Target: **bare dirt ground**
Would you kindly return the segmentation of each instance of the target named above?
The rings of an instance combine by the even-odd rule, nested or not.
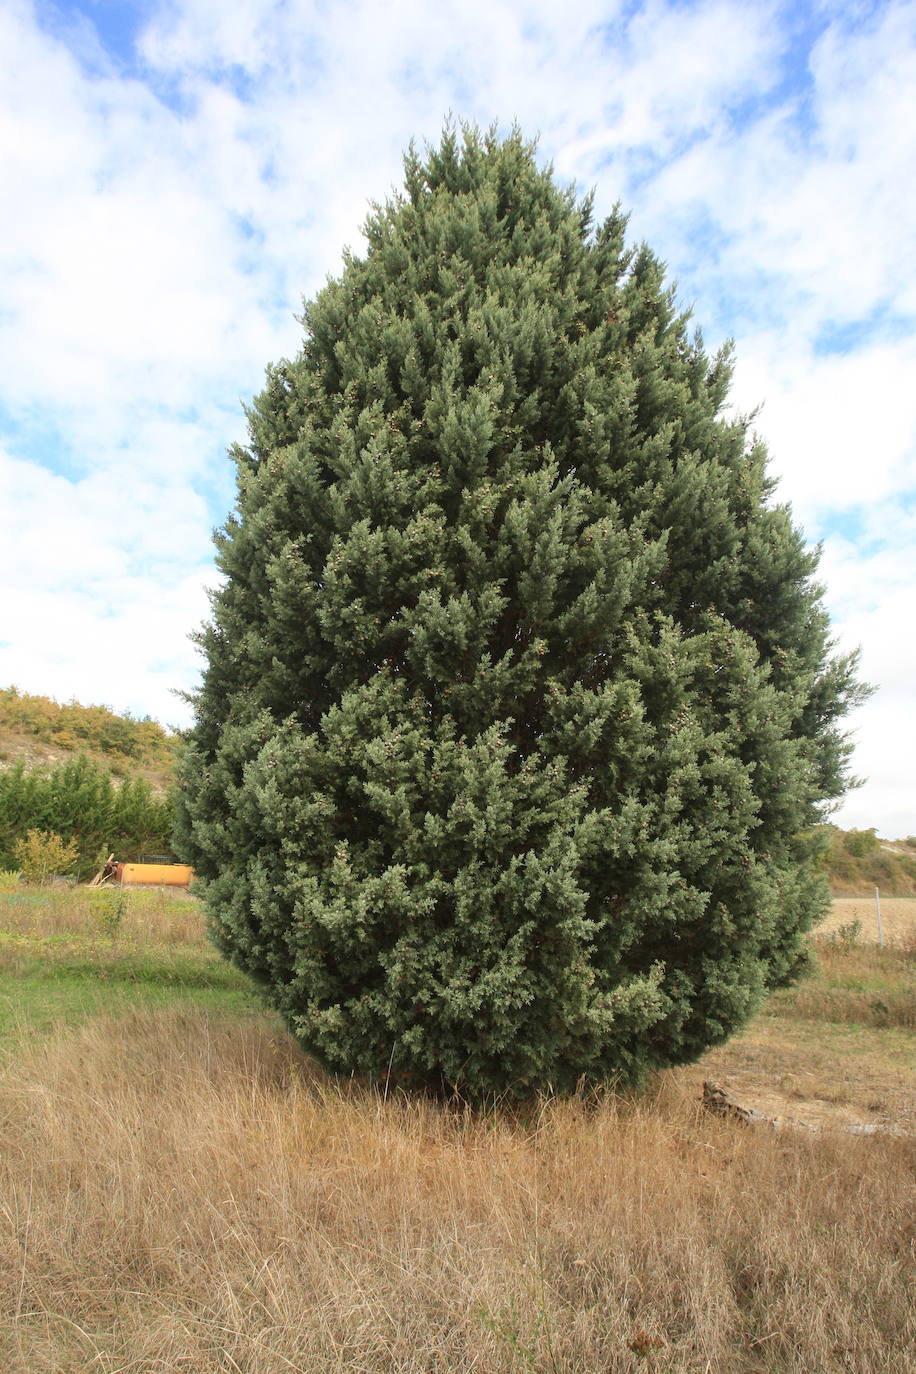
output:
[[[881,1026],[795,1016],[787,1006],[777,1014],[760,1014],[744,1032],[705,1057],[692,1071],[699,1096],[705,1078],[720,1084],[740,1103],[776,1121],[781,1128],[903,1133],[916,1138],[916,1033],[906,1026]],[[835,897],[830,914],[816,932],[819,942],[844,931],[854,944],[875,949],[878,939],[874,897]],[[886,948],[916,958],[916,898],[882,898],[881,917]]]
[[[916,1036],[906,1031],[878,1030],[851,1025],[830,1027],[826,1035],[813,1022],[793,1023],[761,1016],[750,1028],[723,1047],[710,1053],[691,1071],[699,1098],[705,1079],[721,1084],[740,1104],[758,1111],[783,1128],[904,1134],[916,1137]]]

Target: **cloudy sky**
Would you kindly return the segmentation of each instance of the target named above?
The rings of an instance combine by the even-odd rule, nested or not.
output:
[[[864,673],[881,691],[856,715],[857,771],[870,778],[836,817],[895,837],[916,832],[914,717],[916,538],[916,0],[576,0],[223,0],[0,0],[0,683],[185,723],[186,711],[171,689],[193,686],[199,663],[186,635],[205,615],[212,531],[233,501],[226,445],[245,436],[241,404],[260,388],[265,364],[298,350],[300,302],[339,269],[343,244],[358,246],[367,203],[390,192],[408,139],[437,139],[446,113],[535,135],[562,180],[596,190],[599,215],[620,199],[631,214],[631,232],[662,255],[711,347],[733,335],[738,357],[734,404],[759,411],[775,474],[811,542],[823,541],[822,573],[840,646],[862,645]]]

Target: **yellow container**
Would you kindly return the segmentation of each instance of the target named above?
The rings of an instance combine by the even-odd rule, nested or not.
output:
[[[147,884],[156,885],[187,886],[193,876],[193,870],[189,865],[173,864],[157,864],[123,863],[120,867],[120,880],[127,884]]]

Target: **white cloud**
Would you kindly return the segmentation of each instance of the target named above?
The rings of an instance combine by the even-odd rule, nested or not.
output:
[[[886,5],[881,21],[870,31],[849,33],[839,16],[812,49],[809,91],[797,90],[748,126],[726,122],[671,165],[654,181],[643,219],[674,245],[693,231],[692,209],[703,207],[720,233],[716,250],[697,274],[703,279],[723,278],[754,292],[755,277],[770,283],[771,305],[786,328],[809,331],[825,321],[857,321],[885,302],[902,315],[916,311],[916,283],[905,267],[916,231],[916,128],[913,93],[916,88],[916,7],[905,3]],[[688,241],[675,261],[696,257]]]
[[[196,676],[196,655],[187,636],[207,615],[206,587],[215,581],[204,532],[206,517],[204,503],[177,480],[166,486],[145,481],[127,485],[119,470],[100,471],[74,482],[33,464],[18,461],[0,452],[0,486],[5,498],[0,511],[0,582],[5,592],[0,641],[0,684],[14,683],[24,690],[105,703],[140,714],[150,713],[167,722],[183,722],[187,710],[172,697],[174,686],[191,686]]]
[[[772,474],[780,479],[779,498],[788,500],[813,539],[821,534],[822,524],[848,508],[885,500],[895,491],[916,485],[916,369],[916,338],[894,346],[885,342],[864,347],[854,354],[816,355],[805,339],[772,332],[741,341],[732,396],[738,409],[748,413],[761,405],[758,426],[770,449]]]
[[[849,723],[857,743],[855,770],[868,780],[862,790],[851,793],[836,817],[838,824],[863,828],[877,825],[883,834],[896,837],[914,833],[912,778],[916,775],[916,733],[913,729],[913,685],[916,680],[916,641],[912,633],[916,579],[916,510],[904,511],[895,503],[876,504],[867,515],[858,543],[834,537],[825,541],[821,572],[830,593],[836,635],[841,649],[862,648],[862,678],[878,687],[875,696],[852,716]]]

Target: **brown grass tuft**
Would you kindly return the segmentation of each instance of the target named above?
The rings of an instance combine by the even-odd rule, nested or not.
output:
[[[86,1024],[5,1065],[0,1082],[0,1365],[13,1374],[139,1374],[357,1370],[382,1372],[649,1371],[743,1374],[778,1370],[902,1374],[913,1367],[913,1143],[907,1140],[745,1128],[702,1114],[689,1073],[671,1073],[643,1100],[544,1101],[527,1111],[475,1113],[328,1082],[265,1020],[231,1021],[173,1009]]]

